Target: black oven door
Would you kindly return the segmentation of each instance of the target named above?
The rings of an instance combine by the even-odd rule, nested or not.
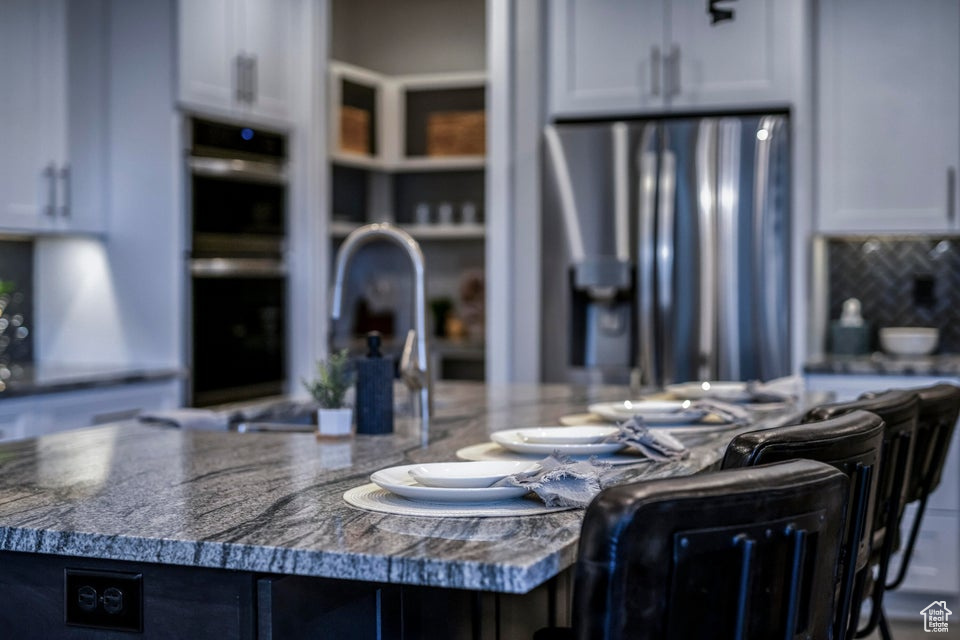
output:
[[[192,406],[206,406],[282,394],[285,386],[286,360],[285,326],[286,292],[286,276],[280,263],[263,260],[217,260],[195,260],[191,263],[192,279]]]
[[[286,186],[282,165],[234,159],[210,158],[191,158],[192,228],[192,252],[194,257],[233,255],[278,255],[282,252],[285,233]]]

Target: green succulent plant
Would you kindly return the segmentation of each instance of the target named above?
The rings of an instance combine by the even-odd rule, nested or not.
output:
[[[321,407],[331,409],[344,407],[344,398],[347,391],[352,384],[352,372],[347,348],[330,355],[327,359],[318,361],[317,366],[317,376],[312,380],[303,379],[303,385]]]

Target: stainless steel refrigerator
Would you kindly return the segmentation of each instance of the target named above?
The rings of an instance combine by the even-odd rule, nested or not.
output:
[[[543,135],[545,160],[542,226],[542,376],[545,381],[599,381],[657,386],[690,380],[767,380],[790,373],[789,278],[789,122],[786,114],[771,114],[550,124]]]

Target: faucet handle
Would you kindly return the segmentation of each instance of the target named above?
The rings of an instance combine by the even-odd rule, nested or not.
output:
[[[415,347],[417,339],[416,331],[413,329],[409,329],[406,336],[401,356],[400,365],[400,374],[407,387],[413,390],[423,388],[424,384],[424,378],[422,368],[418,361]]]

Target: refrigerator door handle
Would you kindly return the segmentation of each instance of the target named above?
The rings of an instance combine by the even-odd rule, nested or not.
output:
[[[640,370],[640,386],[658,385],[661,381],[656,346],[655,267],[656,263],[655,228],[658,158],[655,147],[656,137],[656,125],[651,124],[644,127],[638,153],[639,183],[638,214],[637,226],[638,232],[638,275],[637,280],[638,326],[638,355],[636,360]]]
[[[656,258],[657,296],[659,340],[666,347],[663,351],[662,374],[662,383],[667,384],[675,381],[675,358],[672,346],[674,339],[674,310],[673,287],[675,253],[674,240],[674,209],[676,190],[676,156],[674,152],[665,148],[661,157],[659,184],[659,199],[657,227]]]
[[[776,229],[770,229],[771,219],[776,207],[770,187],[773,179],[772,158],[783,134],[783,118],[776,116],[766,116],[760,120],[757,133],[754,185],[753,237],[755,245],[753,249],[754,263],[753,267],[755,298],[760,303],[754,306],[755,320],[759,335],[758,368],[761,378],[768,379],[783,375],[787,368],[788,332],[784,330],[787,324],[785,292],[782,288],[787,279],[782,265],[786,264],[786,258],[780,255],[775,238],[770,239]]]
[[[556,126],[548,125],[545,129],[545,137],[547,149],[553,165],[557,183],[562,215],[564,220],[571,258],[574,264],[581,264],[585,259],[585,250],[577,213],[571,175]]]
[[[617,122],[612,125],[614,162],[614,214],[616,253],[617,259],[625,263],[630,262],[629,233],[629,198],[630,194],[629,175],[629,130],[627,124],[623,122]]]
[[[717,192],[716,119],[701,119],[698,131],[696,151],[696,166],[699,256],[699,303],[700,313],[697,321],[699,325],[698,338],[698,377],[702,380],[717,379],[716,335],[717,325],[717,222],[716,218]]]

